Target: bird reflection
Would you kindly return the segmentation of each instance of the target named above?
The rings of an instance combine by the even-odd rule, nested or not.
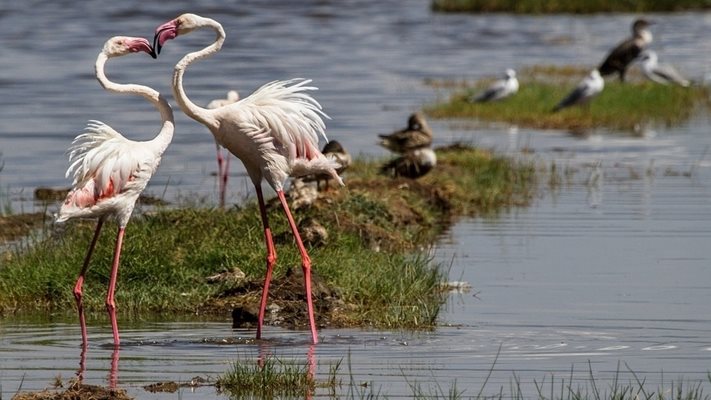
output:
[[[82,343],[80,355],[79,368],[76,373],[78,382],[82,383],[84,376],[84,375],[86,364],[87,341],[83,341]]]
[[[118,381],[118,371],[119,355],[120,351],[119,350],[119,346],[114,346],[111,357],[111,365],[108,377],[109,388],[114,389],[116,388]]]
[[[306,355],[306,371],[309,382],[315,382],[316,365],[315,344],[311,343],[308,348]],[[265,367],[268,359],[273,355],[270,344],[265,342],[259,342],[259,353],[257,359],[257,365],[261,368]],[[309,400],[313,398],[315,390],[315,384],[310,386],[308,390],[304,394],[304,398]]]
[[[115,345],[114,344],[111,356],[110,367],[107,378],[108,384],[110,389],[114,389],[117,387],[119,374],[118,369],[120,354],[120,347]],[[79,365],[79,367],[76,373],[77,381],[80,385],[83,384],[86,368],[86,360],[88,349],[88,343],[83,340],[81,347]]]

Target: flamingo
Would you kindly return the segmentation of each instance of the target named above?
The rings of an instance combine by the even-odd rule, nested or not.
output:
[[[142,95],[159,110],[162,121],[161,129],[154,139],[147,141],[134,141],[127,139],[111,127],[99,121],[90,121],[84,133],[77,136],[69,149],[69,166],[65,177],[73,176],[73,186],[60,209],[56,222],[61,223],[71,219],[92,217],[99,218],[82,267],[73,290],[79,313],[83,347],[87,344],[86,324],[83,311],[82,292],[85,274],[102,227],[107,217],[114,217],[119,223],[106,302],[106,306],[111,322],[114,343],[117,347],[120,342],[116,316],[115,289],[123,240],[126,226],[139,196],[158,167],[162,155],[172,140],[174,129],[173,113],[167,101],[155,90],[143,85],[114,83],[107,78],[104,71],[105,63],[111,58],[143,51],[155,58],[154,50],[146,39],[118,36],[109,39],[98,56],[95,64],[96,76],[103,88],[112,92]]]
[[[223,45],[226,35],[222,25],[213,19],[187,13],[156,27],[154,41],[158,54],[166,41],[201,28],[211,28],[216,34],[216,40],[204,49],[186,54],[175,66],[172,82],[173,95],[183,112],[209,129],[217,142],[241,160],[255,188],[266,242],[266,272],[259,310],[256,337],[260,340],[273,267],[276,261],[276,253],[268,220],[261,184],[264,179],[276,193],[286,216],[300,253],[305,283],[306,298],[312,343],[318,343],[311,293],[311,261],[301,238],[285,197],[283,187],[287,178],[315,174],[328,174],[343,186],[343,182],[336,172],[337,162],[324,156],[318,149],[319,134],[325,138],[325,126],[322,117],[327,117],[322,111],[319,103],[306,92],[317,89],[309,86],[310,80],[297,79],[268,82],[243,100],[215,109],[207,109],[198,106],[188,98],[183,87],[184,70],[193,62],[218,52]]]
[[[216,149],[218,169],[217,174],[218,178],[219,194],[220,198],[219,203],[222,209],[225,205],[226,187],[228,178],[229,162],[229,154],[227,151],[223,157],[222,147],[216,141]],[[209,109],[214,109],[239,101],[239,96],[238,92],[234,90],[231,90],[227,92],[226,98],[222,99],[215,99],[208,103],[206,107]]]

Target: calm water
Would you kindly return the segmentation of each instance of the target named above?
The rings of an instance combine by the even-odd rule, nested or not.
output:
[[[432,121],[438,145],[461,139],[505,153],[575,170],[565,184],[555,191],[544,190],[530,208],[512,210],[494,219],[461,221],[433,249],[436,260],[451,266],[450,279],[470,281],[473,292],[451,295],[437,331],[428,333],[322,330],[322,343],[311,350],[305,333],[270,328],[262,345],[250,342],[253,332],[233,332],[225,322],[146,322],[122,326],[123,347],[117,355],[110,346],[111,334],[104,317],[92,322],[85,374],[86,382],[106,385],[111,379],[141,398],[176,399],[178,394],[148,395],[139,387],[161,380],[181,380],[224,373],[232,360],[251,361],[264,352],[306,363],[312,353],[318,378],[325,378],[330,364],[349,358],[354,379],[373,383],[373,389],[394,398],[413,394],[407,380],[462,389],[465,396],[476,396],[492,364],[495,368],[484,393],[507,392],[514,371],[528,393],[534,393],[533,380],[568,379],[572,367],[575,380],[584,386],[589,378],[588,362],[600,384],[607,386],[619,368],[623,382],[633,379],[624,362],[656,389],[657,383],[677,378],[703,379],[711,364],[711,186],[711,156],[708,117],[700,116],[682,127],[647,127],[640,138],[613,132],[599,132],[580,138],[562,132],[473,125],[462,121]],[[88,119],[100,119],[133,138],[149,138],[158,130],[158,115],[140,100],[103,92],[93,77],[93,61],[105,39],[116,34],[151,36],[156,25],[187,10],[214,17],[224,24],[229,37],[221,53],[192,66],[185,77],[189,95],[203,105],[234,87],[245,95],[268,80],[309,76],[320,89],[316,96],[332,119],[328,124],[329,137],[341,141],[355,154],[385,155],[375,144],[375,134],[401,127],[409,113],[442,95],[423,83],[426,78],[474,79],[538,63],[593,65],[627,30],[634,16],[546,17],[439,15],[429,13],[427,1],[395,2],[362,1],[246,2],[227,7],[218,2],[156,4],[136,1],[82,4],[39,1],[0,6],[0,146],[5,167],[0,176],[0,190],[15,212],[36,210],[31,198],[35,186],[67,186],[65,149]],[[75,321],[24,321],[0,320],[0,396],[9,398],[21,384],[24,390],[45,388],[55,376],[72,377],[80,364],[79,331]],[[206,129],[177,112],[177,134],[148,190],[171,199],[196,194],[214,201],[214,144]],[[711,67],[711,13],[655,15],[655,49],[687,75],[700,79]],[[169,43],[158,61],[139,55],[110,61],[108,73],[114,80],[146,83],[167,94],[173,64],[187,51],[203,47],[213,36],[205,31]],[[240,201],[251,189],[236,161],[230,186],[231,201]],[[180,393],[182,399],[218,398],[211,387]],[[344,382],[349,380],[348,368],[342,368]]]

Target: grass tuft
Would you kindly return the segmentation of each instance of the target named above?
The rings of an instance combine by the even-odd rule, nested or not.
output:
[[[317,387],[329,389],[333,393],[338,383],[337,376],[340,363],[329,368],[329,376],[323,381],[317,381],[314,376],[315,365],[299,364],[294,361],[283,360],[273,356],[269,356],[254,363],[237,361],[233,363],[228,371],[217,379],[216,384],[218,391],[227,392],[231,395],[241,398],[255,398],[294,397],[298,396],[311,397]]]

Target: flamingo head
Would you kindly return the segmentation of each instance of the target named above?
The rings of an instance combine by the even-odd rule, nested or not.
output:
[[[154,42],[153,44],[159,54],[165,42],[178,36],[186,34],[204,25],[203,20],[205,19],[195,14],[185,13],[176,18],[165,23],[157,27],[155,31]]]
[[[153,47],[152,47],[147,39],[138,37],[116,36],[109,39],[104,45],[103,52],[109,57],[115,57],[143,51],[155,58],[156,58],[156,54]]]

